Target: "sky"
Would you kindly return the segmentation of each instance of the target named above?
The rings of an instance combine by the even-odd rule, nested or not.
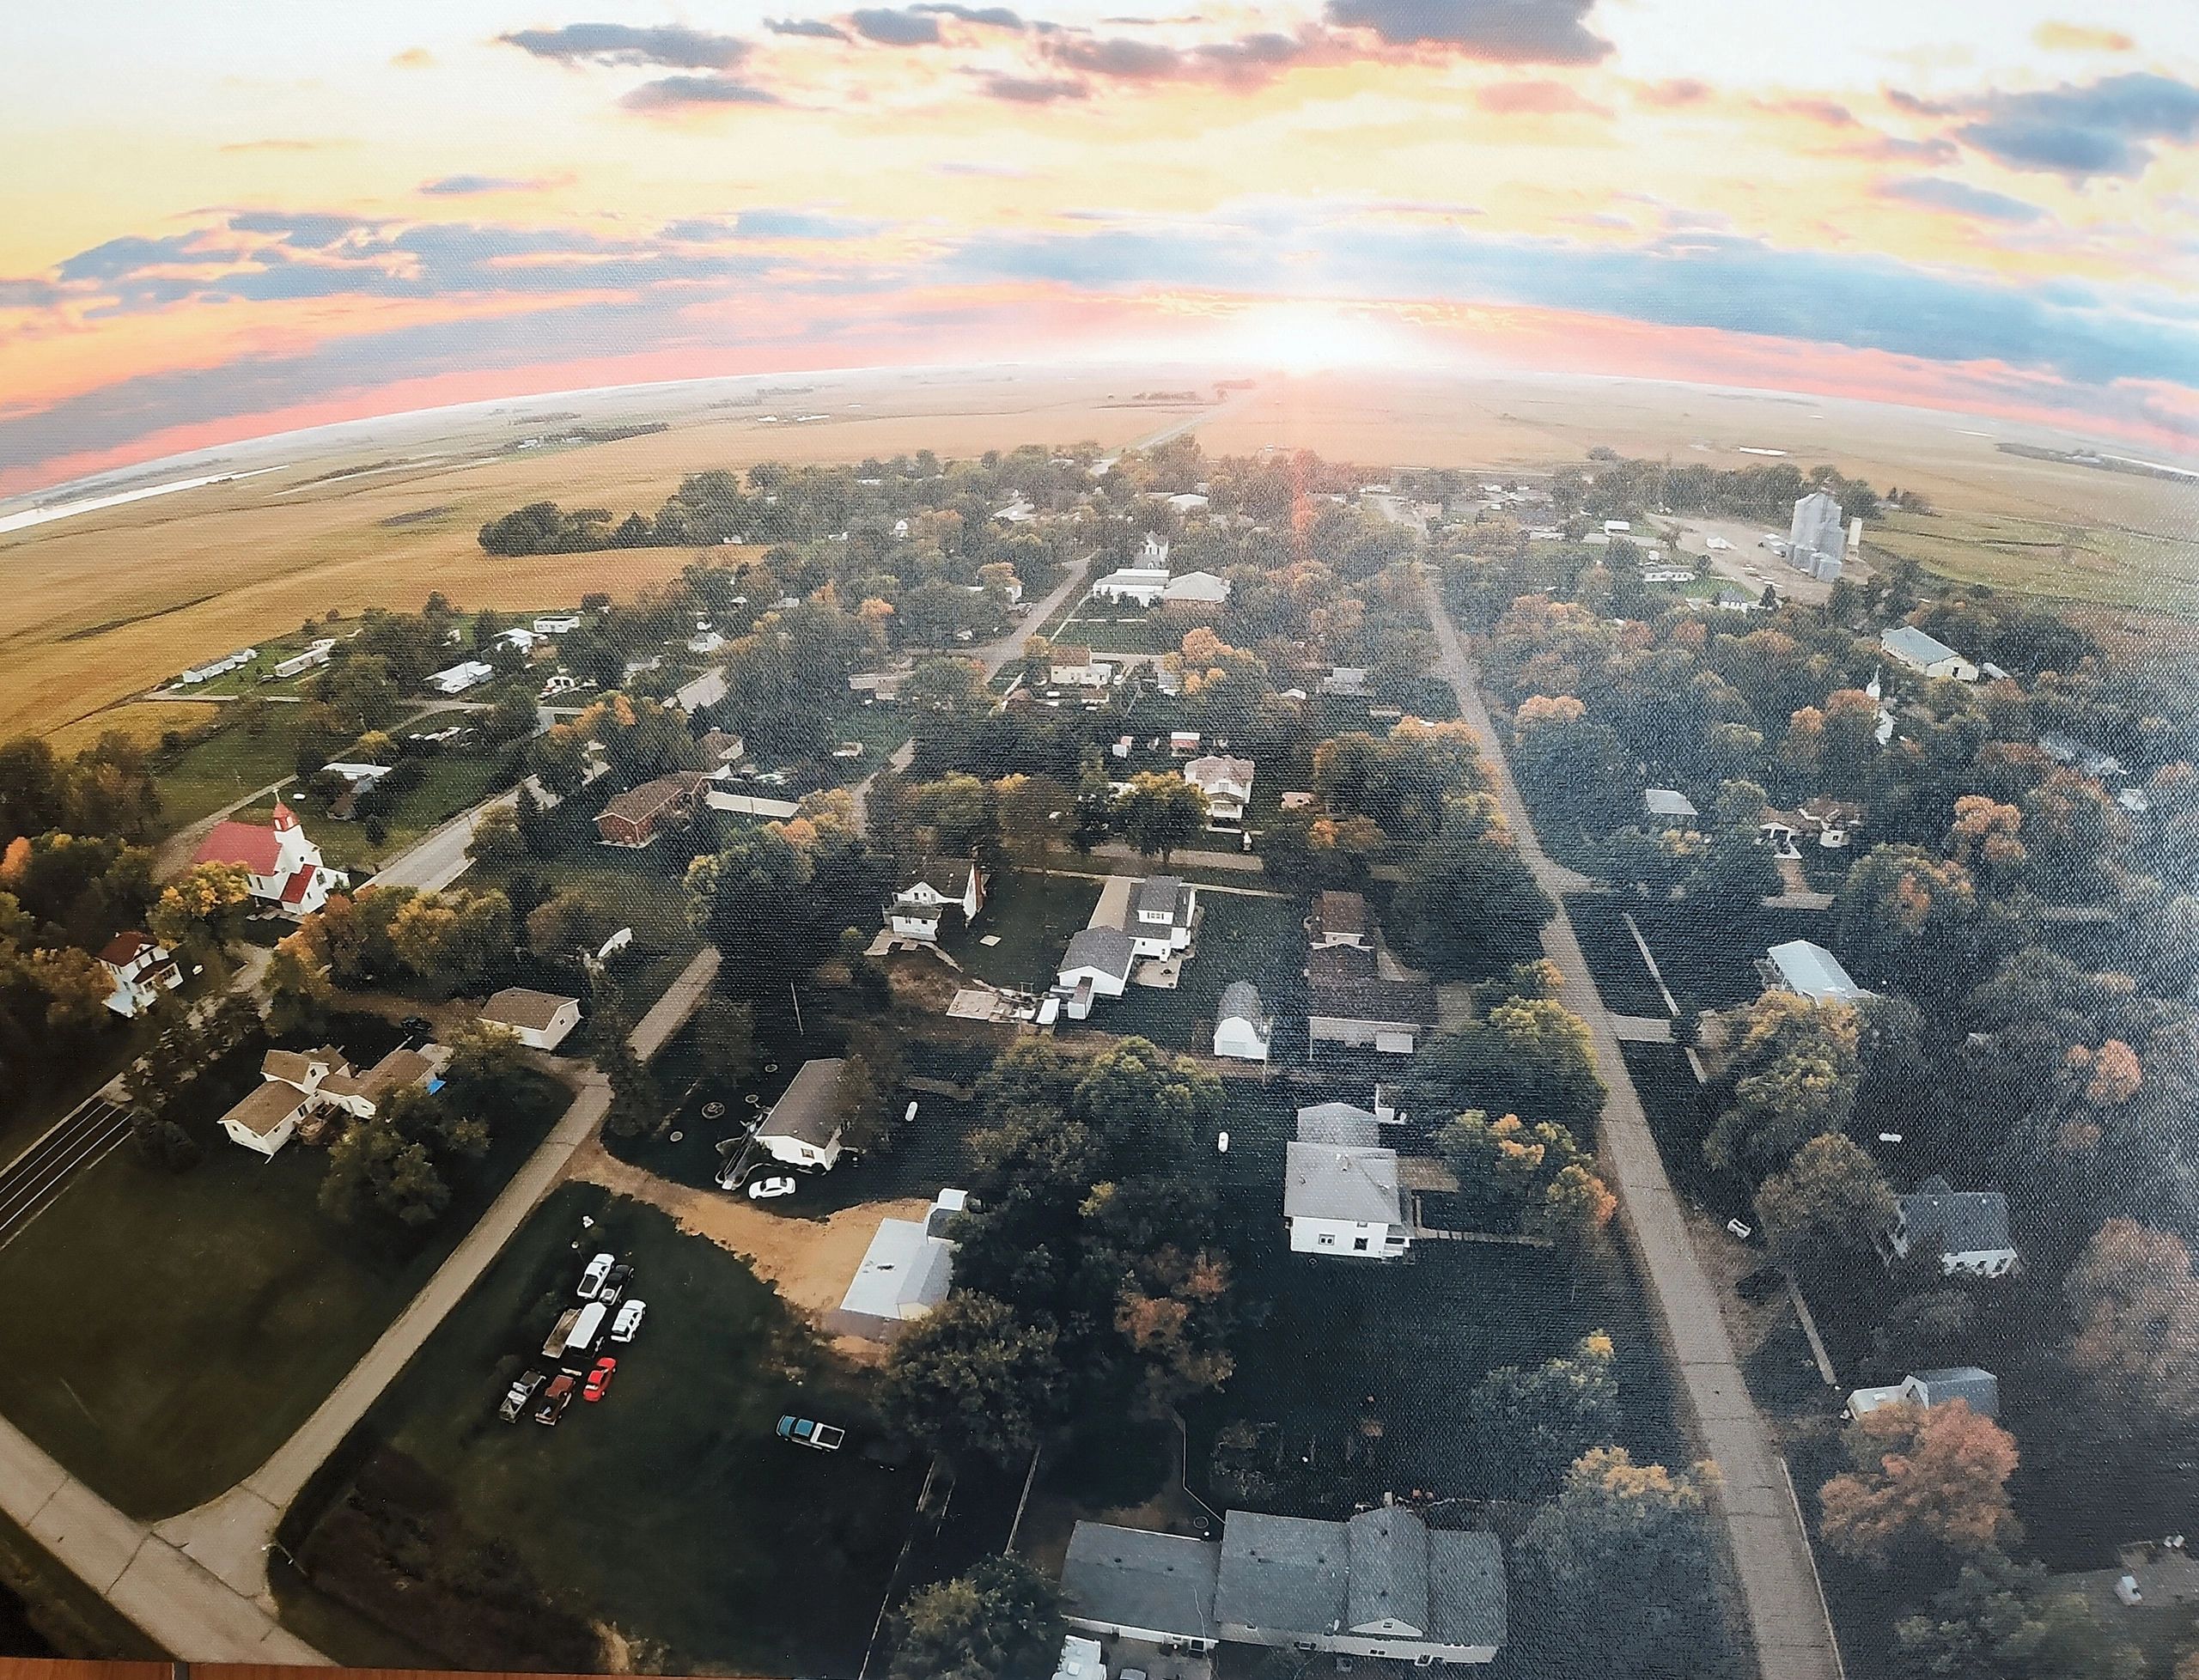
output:
[[[695,375],[913,363],[1221,356],[1286,368],[1359,364],[1631,374],[1901,401],[2067,426],[2159,452],[2199,454],[2199,8],[2129,0],[1320,0],[1256,7],[1087,0],[778,9],[749,3],[383,0],[356,6],[84,0],[0,10],[0,494],[222,441],[448,403]]]

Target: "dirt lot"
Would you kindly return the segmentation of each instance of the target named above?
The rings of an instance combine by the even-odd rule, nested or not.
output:
[[[740,1257],[760,1277],[773,1284],[789,1306],[816,1321],[838,1305],[882,1219],[922,1220],[929,1205],[923,1198],[906,1198],[844,1208],[819,1220],[770,1211],[730,1194],[683,1186],[617,1160],[593,1142],[575,1157],[570,1176],[655,1207],[673,1218],[685,1233],[704,1238]],[[833,1350],[858,1363],[875,1363],[885,1352],[880,1344],[858,1337],[832,1337]]]

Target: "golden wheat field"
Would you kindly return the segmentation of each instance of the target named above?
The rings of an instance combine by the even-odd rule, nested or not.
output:
[[[1958,416],[1832,400],[1611,380],[1329,375],[1270,379],[1218,407],[1137,400],[1143,390],[1213,389],[1184,370],[894,372],[790,376],[736,388],[723,381],[528,399],[237,446],[225,464],[256,476],[0,534],[0,733],[59,732],[76,743],[113,724],[156,733],[156,702],[111,710],[186,667],[338,610],[415,606],[436,588],[463,606],[549,607],[599,588],[624,593],[675,572],[692,557],[679,549],[509,559],[482,554],[474,535],[483,521],[531,500],[649,511],[689,472],[764,461],[853,461],[928,448],[949,458],[1027,442],[1120,447],[1192,423],[1210,454],[1304,447],[1380,471],[1409,465],[1522,471],[1581,459],[1590,447],[1727,468],[1782,459],[1922,490],[1938,511],[1874,533],[1944,572],[2009,587],[2180,616],[2199,616],[2199,491],[2193,486],[2008,455],[1994,447],[2000,435],[2066,441]],[[527,436],[640,420],[665,420],[670,430],[582,447],[515,449]]]

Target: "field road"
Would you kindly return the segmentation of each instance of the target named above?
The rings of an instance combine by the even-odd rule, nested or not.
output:
[[[1842,1668],[1806,1533],[1767,1428],[1748,1392],[1714,1287],[1695,1249],[1623,1056],[1613,1024],[1593,980],[1560,896],[1581,879],[1544,854],[1498,740],[1465,651],[1430,579],[1426,580],[1428,610],[1439,644],[1439,670],[1457,692],[1464,716],[1477,733],[1497,794],[1526,860],[1558,905],[1543,935],[1544,952],[1562,972],[1562,1001],[1588,1025],[1599,1071],[1609,1090],[1600,1135],[1604,1166],[1622,1201],[1624,1220],[1703,1448],[1721,1475],[1719,1500],[1763,1680],[1842,1680]]]
[[[128,1110],[102,1092],[88,1099],[0,1172],[0,1247],[3,1247],[64,1190],[76,1171],[94,1165],[129,1136]]]

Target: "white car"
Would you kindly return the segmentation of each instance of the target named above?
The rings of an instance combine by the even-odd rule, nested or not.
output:
[[[615,1257],[608,1252],[599,1252],[589,1260],[576,1289],[576,1296],[585,1301],[594,1300],[600,1292],[606,1278],[615,1263]]]
[[[774,1175],[752,1180],[747,1187],[747,1196],[752,1200],[772,1199],[791,1195],[796,1190],[797,1182],[792,1176]]]
[[[639,1299],[631,1299],[625,1301],[618,1309],[609,1334],[611,1342],[624,1344],[634,1342],[646,1314],[646,1303]]]

